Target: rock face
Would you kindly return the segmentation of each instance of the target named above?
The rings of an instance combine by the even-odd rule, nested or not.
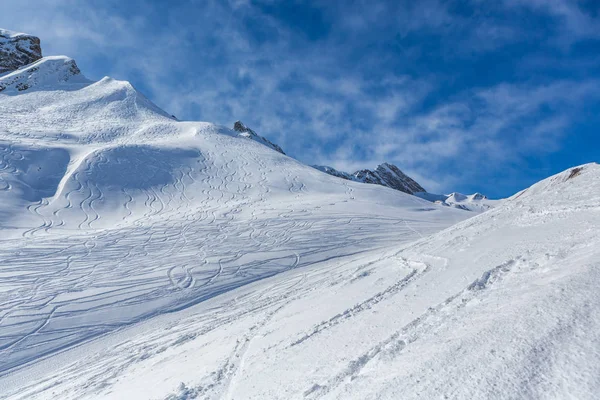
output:
[[[409,194],[413,194],[417,192],[423,192],[426,190],[414,180],[405,174],[395,165],[387,163],[383,163],[377,167],[375,171],[367,170],[363,170],[357,171],[354,175],[359,181],[367,183],[376,184],[392,188]]]
[[[352,174],[346,173],[327,166],[312,166],[321,171],[340,178],[364,183],[375,184],[388,187],[405,193],[412,194],[419,192],[425,192],[425,189],[414,180],[405,174],[395,165],[387,163],[383,163],[374,170],[370,170],[366,169],[357,171]]]
[[[0,29],[0,74],[10,72],[32,63],[42,58],[42,52],[39,38],[29,35]]]
[[[233,130],[239,133],[239,136],[245,137],[258,142],[277,151],[282,154],[286,155],[285,154],[281,147],[273,143],[264,137],[259,135],[251,129],[249,128],[240,121],[236,121],[233,126]]]

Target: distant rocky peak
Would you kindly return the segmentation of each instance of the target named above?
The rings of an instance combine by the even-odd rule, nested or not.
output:
[[[31,35],[0,29],[0,74],[2,74],[13,71],[30,64],[42,58],[42,52],[39,38]]]
[[[330,175],[345,179],[364,183],[375,184],[388,187],[405,193],[412,194],[419,192],[425,192],[425,189],[414,180],[405,174],[396,166],[387,162],[379,165],[375,170],[364,169],[357,171],[352,174],[336,170],[327,166],[312,166],[315,168]]]
[[[254,131],[245,125],[245,124],[238,120],[234,123],[233,130],[239,133],[238,137],[239,136],[245,137],[260,143],[268,147],[269,147],[278,152],[285,155],[285,154],[281,147],[273,143],[264,137],[259,135]]]
[[[374,171],[370,170],[365,170],[357,171],[354,175],[359,181],[363,181],[369,183],[377,184],[401,191],[409,194],[413,194],[419,192],[425,192],[424,188],[414,180],[400,170],[396,165],[385,162],[387,163],[380,164]]]

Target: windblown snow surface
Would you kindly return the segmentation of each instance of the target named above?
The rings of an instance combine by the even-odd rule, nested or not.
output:
[[[15,399],[139,398],[143,399],[436,398],[566,398],[593,399],[600,390],[600,166],[591,164],[554,176],[503,202],[499,207],[462,222],[470,214],[380,186],[357,183],[327,175],[223,127],[206,123],[174,121],[126,83],[107,78],[95,83],[64,73],[70,59],[46,58],[37,62],[34,80],[13,74],[10,81],[27,82],[25,91],[5,90],[0,96],[0,397]]]

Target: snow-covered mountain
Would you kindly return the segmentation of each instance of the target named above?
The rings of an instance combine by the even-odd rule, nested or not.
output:
[[[0,291],[3,295],[0,319],[0,374],[60,350],[163,313],[181,309],[255,281],[296,268],[301,268],[345,255],[406,240],[439,230],[466,217],[461,214],[387,188],[338,180],[301,163],[242,133],[209,123],[177,121],[149,101],[128,83],[106,77],[97,82],[86,79],[68,56],[45,57],[0,77],[0,176],[0,257],[3,261],[0,276]],[[388,235],[393,229],[398,236]]]
[[[387,163],[383,163],[374,170],[365,169],[357,171],[351,174],[339,171],[331,167],[314,165],[313,167],[321,171],[336,177],[357,182],[380,185],[394,189],[409,194],[426,191],[417,182],[405,174],[395,165]]]
[[[397,166],[387,163],[383,163],[374,170],[363,169],[351,174],[337,170],[331,167],[315,165],[312,167],[333,176],[352,181],[379,185],[391,188],[406,193],[411,194],[428,201],[441,205],[479,213],[484,212],[499,205],[502,200],[492,200],[487,198],[487,196],[477,193],[470,195],[465,195],[455,192],[448,195],[433,194],[428,192],[414,180],[402,172]]]
[[[482,194],[478,193],[467,195],[456,192],[454,192],[448,195],[442,195],[425,192],[418,192],[413,195],[438,204],[479,213],[484,212],[499,205],[504,200],[493,200]]]
[[[377,184],[365,184],[324,174],[279,152],[255,134],[203,122],[180,122],[163,112],[128,83],[106,77],[95,83],[85,78],[69,57],[43,57],[0,77],[0,195],[0,399],[136,399],[444,398],[463,399],[562,398],[595,399],[599,390],[600,296],[600,166],[588,163],[540,182],[479,216],[429,201]]]

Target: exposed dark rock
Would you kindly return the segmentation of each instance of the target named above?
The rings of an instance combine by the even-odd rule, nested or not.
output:
[[[570,173],[567,179],[572,179],[576,177],[581,174],[581,172],[583,169],[583,167],[576,167],[578,168],[573,168],[570,172]]]
[[[424,188],[411,178],[405,174],[395,165],[387,163],[383,163],[377,167],[375,171],[365,170],[357,171],[354,175],[358,180],[366,183],[377,184],[401,191],[409,194],[413,194],[417,192],[425,192]]]
[[[370,170],[366,169],[357,171],[353,174],[349,174],[326,166],[313,166],[313,167],[331,175],[344,179],[360,182],[384,186],[410,194],[421,192],[425,192],[424,188],[411,178],[405,174],[395,165],[387,163],[383,163],[374,170]]]
[[[233,130],[239,133],[239,135],[253,140],[265,145],[279,152],[280,153],[285,155],[284,151],[277,145],[273,143],[264,137],[260,136],[256,132],[249,128],[240,121],[236,121],[233,126]]]
[[[42,52],[40,44],[40,39],[31,35],[16,33],[8,30],[0,29],[0,74],[10,72],[32,63],[42,58]]]

